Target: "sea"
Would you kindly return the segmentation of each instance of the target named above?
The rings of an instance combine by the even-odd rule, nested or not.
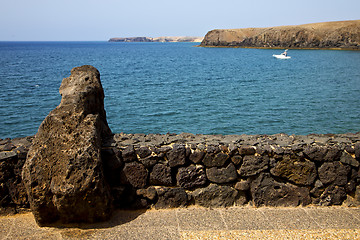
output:
[[[284,50],[233,48],[209,48],[197,47],[198,43],[121,43],[105,42],[0,42],[0,138],[14,138],[34,135],[44,118],[60,103],[61,97],[58,91],[63,78],[70,76],[70,72],[73,67],[84,65],[92,65],[100,71],[101,79],[105,94],[105,108],[109,125],[113,133],[180,133],[184,132],[196,134],[273,134],[280,133],[305,135],[313,133],[317,134],[360,132],[360,51],[314,50],[289,50],[288,54],[292,59],[282,60],[274,58],[272,54],[279,54]]]

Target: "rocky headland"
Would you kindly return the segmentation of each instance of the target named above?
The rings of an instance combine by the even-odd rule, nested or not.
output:
[[[158,37],[154,38],[150,37],[133,37],[115,38],[111,38],[110,37],[109,42],[202,42],[203,38],[204,37],[199,37],[179,36],[166,36],[168,37],[163,36],[165,37]]]
[[[208,32],[199,46],[208,47],[239,47],[262,48],[280,48],[303,49],[343,49],[360,50],[360,20],[354,20],[348,21],[327,22],[299,25],[262,28],[223,29],[217,29]]]

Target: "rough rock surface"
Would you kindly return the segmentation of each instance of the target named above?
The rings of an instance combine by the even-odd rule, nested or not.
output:
[[[188,189],[196,187],[200,187],[205,185],[207,181],[206,178],[204,167],[201,165],[189,165],[191,166],[179,168],[178,172],[176,177],[178,186]]]
[[[188,196],[184,189],[182,188],[174,188],[162,187],[156,189],[158,197],[158,200],[156,204],[155,203],[155,208],[158,209],[168,208],[185,207],[187,204],[188,200]]]
[[[312,185],[314,182],[317,176],[315,163],[308,160],[293,156],[285,155],[281,160],[276,163],[275,167],[270,170],[271,174],[278,177],[283,177],[296,184],[303,185]]]
[[[208,32],[204,38],[200,46],[218,46],[239,47],[292,48],[328,48],[351,49],[360,49],[360,20],[349,21],[327,22],[309,24],[292,26],[284,26],[264,28],[223,29],[217,29]]]
[[[350,167],[339,162],[325,162],[318,170],[319,178],[321,182],[325,184],[329,184],[331,183],[338,186],[342,186],[346,185],[348,176],[351,170]]]
[[[20,138],[4,140],[0,141],[0,208],[0,213],[15,213],[22,208],[28,208],[28,199],[26,191],[21,176],[22,168],[25,162],[27,153],[31,144],[33,137],[27,137],[25,138]]]
[[[221,184],[223,183],[227,183],[235,181],[237,178],[237,174],[235,166],[231,163],[228,166],[221,168],[214,167],[206,169],[206,175],[208,179],[212,182]]]
[[[174,167],[184,165],[186,160],[186,150],[184,145],[174,145],[172,149],[171,150],[167,152],[167,156],[169,163],[170,167]]]
[[[63,222],[91,222],[108,219],[110,213],[111,205],[111,195],[103,174],[103,169],[101,156],[102,140],[110,136],[111,132],[107,124],[104,106],[104,93],[101,85],[99,72],[93,66],[84,66],[71,69],[71,76],[63,80],[59,91],[62,97],[60,105],[50,112],[41,124],[28,153],[23,170],[22,176],[29,199],[31,209],[38,223],[42,225],[59,220]]]
[[[255,206],[271,206],[275,207],[280,206],[288,206],[295,207],[301,205],[307,205],[311,203],[310,194],[308,188],[304,187],[299,187],[295,185],[288,183],[284,183],[278,182],[274,179],[267,173],[262,173],[255,179],[251,182],[250,187],[252,196]]]
[[[132,162],[130,163],[126,163],[124,167],[123,172],[125,176],[126,181],[135,188],[144,188],[147,184],[148,172],[146,168],[141,164],[137,162]]]
[[[265,155],[266,156],[256,155],[246,155],[243,159],[243,163],[240,168],[238,172],[240,176],[252,176],[257,174],[267,169],[268,167],[269,161],[269,157]]]
[[[150,174],[150,184],[152,185],[171,186],[173,182],[172,180],[171,169],[170,167],[165,164],[163,164],[159,163],[154,166]]]
[[[236,199],[238,192],[233,188],[229,186],[223,186],[214,184],[210,184],[208,187],[196,189],[192,194],[193,197],[195,201],[195,204],[198,205],[205,207],[228,207],[233,205]]]

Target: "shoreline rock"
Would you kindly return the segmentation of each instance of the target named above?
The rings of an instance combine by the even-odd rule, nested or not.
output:
[[[154,38],[150,37],[131,37],[115,38],[111,38],[107,41],[112,42],[202,42],[203,38],[204,37],[198,37],[180,36],[181,37],[175,36],[168,36],[164,37],[158,37]]]
[[[256,48],[273,48],[277,49],[281,48],[300,49],[341,49],[360,50],[360,20],[354,20],[350,21],[324,22],[310,24],[287,26],[283,26],[263,28],[220,29],[211,30],[207,33],[200,45],[203,47],[233,47]]]
[[[112,197],[104,176],[101,155],[102,141],[106,138],[111,136],[111,131],[108,126],[104,106],[104,95],[100,80],[100,73],[93,66],[83,66],[71,69],[71,76],[63,80],[59,90],[62,97],[60,105],[50,112],[41,124],[29,150],[26,161],[23,167],[22,176],[32,211],[38,224],[43,226],[59,220],[64,223],[75,222],[94,222],[108,219],[111,212],[111,203]]]

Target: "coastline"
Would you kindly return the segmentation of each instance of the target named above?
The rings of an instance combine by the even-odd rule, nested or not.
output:
[[[271,48],[304,49],[335,49],[356,50],[360,50],[360,20],[352,20],[348,21],[344,21],[324,22],[298,25],[270,27],[264,28],[250,28],[228,29],[215,29],[208,32],[202,41],[201,46],[211,46],[218,47],[222,46],[237,47]]]

